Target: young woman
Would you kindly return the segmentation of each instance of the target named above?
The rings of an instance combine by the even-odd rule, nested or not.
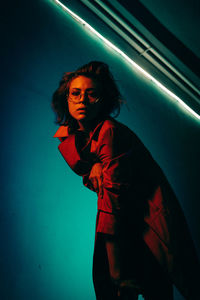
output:
[[[74,172],[83,177],[83,184],[98,194],[98,206],[95,245],[93,263],[93,276],[96,298],[101,300],[110,299],[138,299],[138,295],[142,294],[145,300],[173,300],[173,283],[187,300],[200,299],[197,290],[199,279],[199,263],[187,227],[183,214],[175,196],[167,180],[162,171],[143,144],[131,130],[111,117],[112,112],[119,113],[121,101],[120,93],[111,74],[107,65],[101,62],[91,62],[73,72],[65,74],[53,96],[53,108],[57,116],[57,123],[61,125],[54,137],[58,137],[60,141],[59,149],[64,158]]]

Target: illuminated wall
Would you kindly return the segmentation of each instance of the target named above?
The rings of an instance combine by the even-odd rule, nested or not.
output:
[[[174,189],[184,210],[197,247],[200,248],[199,229],[199,122],[176,104],[167,96],[131,68],[123,59],[94,37],[49,1],[18,1],[11,6],[4,7],[4,24],[2,50],[3,60],[1,104],[1,143],[1,165],[2,169],[1,186],[0,223],[0,300],[65,300],[94,299],[91,273],[96,207],[96,199],[95,194],[85,189],[81,184],[81,178],[71,172],[58,151],[58,141],[52,138],[57,128],[54,122],[54,116],[50,106],[51,97],[64,71],[70,71],[91,60],[101,60],[109,64],[127,104],[122,110],[119,120],[131,127],[139,136],[163,169]],[[176,300],[180,299],[178,293]]]

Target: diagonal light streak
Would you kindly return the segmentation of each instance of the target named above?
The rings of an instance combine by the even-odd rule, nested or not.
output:
[[[116,46],[97,31],[90,25],[66,6],[58,0],[53,0],[60,6],[78,22],[104,42],[107,45],[112,49],[118,53],[137,70],[145,76],[145,77],[149,79],[153,82],[162,90],[178,102],[188,111],[194,116],[198,119],[200,120],[200,115],[199,115],[182,100],[182,99],[172,92],[156,79],[141,67],[137,64],[127,55],[121,50]]]

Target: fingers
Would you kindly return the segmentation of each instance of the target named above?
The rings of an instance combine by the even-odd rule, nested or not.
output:
[[[98,177],[97,181],[98,183],[98,193],[101,198],[103,197],[103,176],[101,175],[102,176]]]
[[[93,186],[93,187],[98,194],[99,191],[99,186],[98,182],[97,177],[91,177],[90,180]]]
[[[103,197],[103,176],[102,167],[101,163],[97,163],[95,164],[94,164],[91,170],[90,174],[89,179],[91,182],[95,191],[97,192],[100,197]]]
[[[102,199],[103,195],[103,177],[101,176],[99,177],[94,177],[90,178],[90,180],[95,190]]]

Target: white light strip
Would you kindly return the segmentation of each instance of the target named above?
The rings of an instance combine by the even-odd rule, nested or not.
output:
[[[158,86],[166,93],[176,100],[177,101],[183,106],[193,115],[198,119],[200,119],[200,115],[199,115],[193,110],[182,100],[152,76],[143,69],[137,64],[128,56],[122,51],[108,40],[104,37],[91,26],[76,14],[58,0],[53,0],[59,5],[66,11],[78,22],[93,33],[111,48],[121,55],[127,61],[136,69],[142,73],[142,74],[153,82]]]

